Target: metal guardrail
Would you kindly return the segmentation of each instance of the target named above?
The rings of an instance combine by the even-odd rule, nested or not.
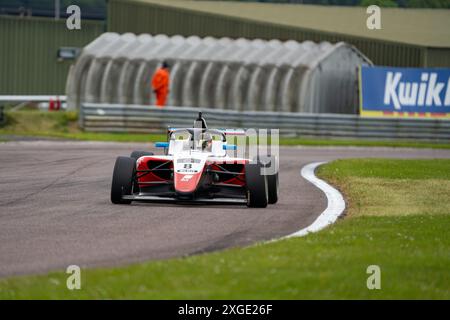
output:
[[[0,95],[0,102],[47,102],[51,100],[67,101],[67,96],[63,95],[10,95]]]
[[[228,110],[205,109],[182,107],[168,107],[160,108],[153,106],[101,104],[84,103],[80,111],[80,126],[88,131],[107,132],[130,132],[140,133],[161,132],[169,126],[184,127],[191,127],[198,111],[202,111],[207,122],[210,127],[228,128],[256,128],[279,129],[282,136],[320,137],[328,138],[370,139],[391,140],[421,140],[450,142],[450,121],[441,119],[387,118],[367,118],[356,115],[332,114],[316,114],[261,112],[240,112]]]

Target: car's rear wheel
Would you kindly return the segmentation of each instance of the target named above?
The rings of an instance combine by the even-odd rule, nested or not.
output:
[[[131,200],[127,199],[123,199],[123,195],[131,195],[132,189],[133,180],[133,176],[135,173],[135,166],[136,160],[132,158],[126,157],[117,157],[114,168],[111,189],[111,199],[112,203],[117,204],[130,204]]]
[[[268,204],[273,204],[277,203],[278,199],[279,182],[278,171],[279,167],[278,166],[278,160],[275,156],[272,155],[268,156],[260,156],[259,158],[255,158],[254,161],[258,163],[264,167],[264,173],[266,177],[267,181]]]
[[[268,191],[268,202],[269,204],[273,204],[277,203],[278,199],[278,187],[279,183],[278,172],[276,173],[271,175],[267,175]]]
[[[133,151],[130,156],[130,157],[135,159],[136,160],[143,156],[150,156],[154,155],[154,153],[145,151]]]
[[[268,161],[265,165],[267,181],[268,185],[268,202],[269,204],[273,204],[277,203],[278,199],[279,180],[278,173],[278,167],[277,158],[274,156],[268,156]]]
[[[267,207],[268,201],[267,184],[267,180],[265,176],[261,173],[262,165],[258,163],[251,163],[245,165],[245,175],[247,191],[247,207],[255,207],[262,208]]]

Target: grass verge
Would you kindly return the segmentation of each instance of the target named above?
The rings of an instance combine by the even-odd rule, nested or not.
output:
[[[77,114],[72,112],[44,112],[29,110],[12,112],[6,112],[7,123],[4,127],[0,128],[0,134],[5,136],[9,135],[58,138],[80,140],[110,141],[127,142],[145,142],[166,141],[165,133],[157,134],[116,133],[108,133],[86,132],[79,129],[77,125]],[[293,146],[297,145],[312,146],[357,146],[380,147],[401,147],[424,148],[450,149],[450,144],[412,141],[388,141],[354,140],[320,139],[296,138],[283,138],[280,138],[280,145]]]
[[[144,263],[123,267],[82,270],[82,290],[68,291],[65,286],[67,275],[63,272],[55,272],[47,275],[18,277],[0,280],[0,299],[34,298],[77,299],[132,298],[155,299],[257,299],[417,299],[450,299],[450,234],[448,230],[450,219],[448,208],[450,189],[450,160],[368,160],[362,159],[337,161],[320,168],[319,175],[336,182],[350,200],[348,216],[321,232],[303,237],[191,257]],[[381,290],[368,290],[366,286],[367,276],[366,270],[369,265],[378,265],[381,269]],[[395,182],[396,193],[413,192],[402,202],[400,195],[393,205],[385,200],[386,192],[393,192],[390,182]],[[371,179],[378,179],[382,192],[374,192],[369,199],[360,196],[375,190]],[[426,188],[408,188],[412,184],[419,184],[433,179],[440,183],[428,184]],[[425,196],[433,197],[433,202],[422,201]],[[413,211],[404,213],[412,207],[419,207]]]
[[[360,159],[350,159],[348,160],[337,160],[325,166],[319,167],[318,174],[323,178],[339,188],[346,196],[349,209],[348,213],[352,216],[383,216],[425,214],[450,214],[450,160],[446,159],[422,160]]]
[[[133,142],[143,142],[166,141],[166,134],[141,134],[119,133],[107,133],[89,132],[83,131],[78,128],[77,113],[73,112],[46,112],[30,110],[22,110],[24,111],[6,112],[7,124],[0,128],[0,135],[4,136],[3,141],[7,135],[23,136],[44,137],[79,140],[100,141]]]

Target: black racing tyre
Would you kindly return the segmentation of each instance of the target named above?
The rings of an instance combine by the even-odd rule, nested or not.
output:
[[[267,185],[267,181],[266,177],[262,174],[261,170],[262,166],[257,163],[250,163],[245,165],[245,174],[247,193],[247,206],[250,207],[264,208],[267,207],[268,201]]]
[[[265,168],[269,168],[265,172],[267,183],[268,203],[273,204],[277,203],[278,199],[279,180],[278,173],[278,161],[276,157],[272,155],[268,156],[260,156],[259,158],[255,158],[254,161],[258,163]]]
[[[266,171],[266,174],[268,186],[268,202],[269,204],[273,204],[277,203],[278,199],[279,180],[278,173],[278,162],[276,157],[272,155],[267,157],[268,162],[266,162],[265,167],[267,168],[271,168]]]
[[[143,156],[149,156],[154,155],[154,153],[145,151],[133,151],[130,156],[130,157],[135,159],[136,160]]]
[[[116,160],[113,173],[111,189],[111,199],[112,203],[117,204],[130,204],[131,200],[122,199],[122,195],[131,195],[132,188],[133,176],[135,172],[135,159],[128,157],[118,157]]]
[[[275,172],[277,173],[271,175],[267,175],[268,193],[268,202],[269,204],[273,204],[277,203],[278,199],[278,189],[279,183],[278,172]]]

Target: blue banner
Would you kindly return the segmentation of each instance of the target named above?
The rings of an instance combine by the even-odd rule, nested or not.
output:
[[[376,67],[362,66],[360,72],[360,100],[361,115],[374,116],[401,116],[424,117],[450,117],[450,69],[438,68],[406,68]]]

